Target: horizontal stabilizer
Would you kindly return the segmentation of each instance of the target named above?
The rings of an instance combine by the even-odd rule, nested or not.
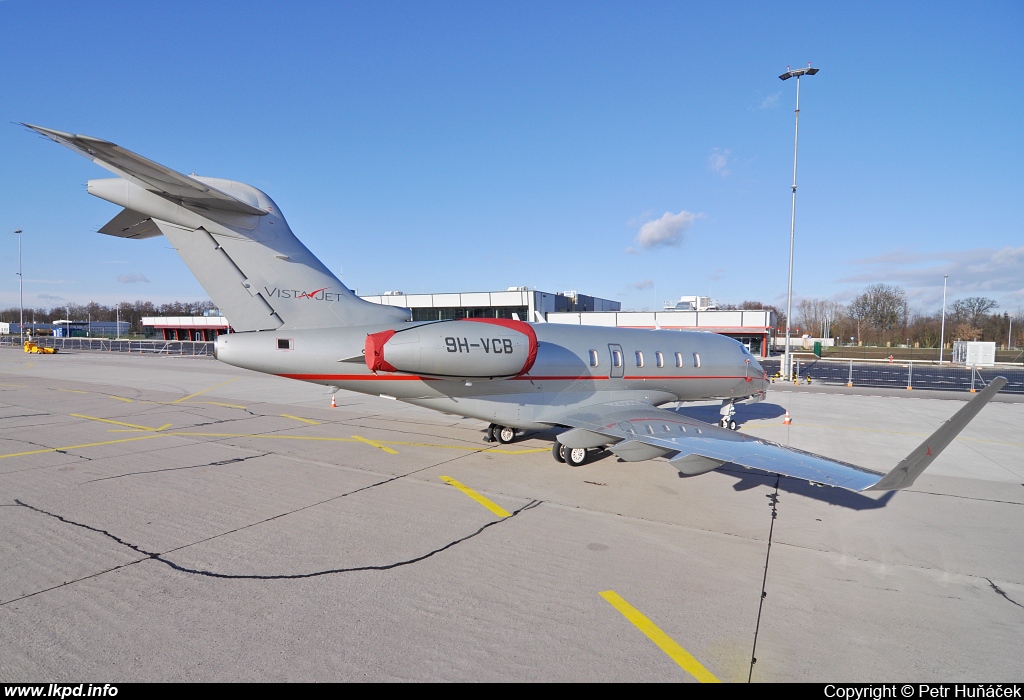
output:
[[[93,137],[69,133],[28,124],[22,125],[77,152],[110,171],[150,191],[174,202],[204,209],[212,209],[259,216],[265,216],[268,212],[209,185],[159,164],[110,142]]]
[[[144,239],[162,235],[162,233],[150,217],[126,208],[105,225],[99,229],[99,233],[125,238],[136,239]]]

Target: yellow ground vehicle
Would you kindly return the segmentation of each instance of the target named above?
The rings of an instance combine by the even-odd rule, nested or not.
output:
[[[56,354],[59,350],[54,347],[41,347],[29,339],[24,345],[24,352],[36,354]]]

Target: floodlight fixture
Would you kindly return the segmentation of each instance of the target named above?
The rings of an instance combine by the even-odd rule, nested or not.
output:
[[[792,77],[799,77],[805,75],[814,75],[820,70],[817,68],[812,68],[809,62],[807,67],[793,70],[788,67],[786,72],[779,76],[780,79],[784,81]]]

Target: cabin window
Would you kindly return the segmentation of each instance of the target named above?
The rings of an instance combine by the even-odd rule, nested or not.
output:
[[[598,351],[591,349],[589,351],[590,367],[597,367],[599,364]]]
[[[693,357],[694,367],[696,368],[700,368],[701,364],[700,357],[699,353],[693,353]]]
[[[638,368],[642,368],[644,366],[644,362],[643,353],[640,351],[635,351],[635,355],[636,365]]]
[[[278,349],[283,350],[293,350],[293,339],[279,338],[277,340],[277,345]]]
[[[675,355],[675,362],[677,368],[683,368],[683,358],[682,353],[676,352]]]
[[[664,367],[664,357],[662,352],[659,351],[655,353],[656,361],[656,367],[660,368]]]
[[[613,366],[617,368],[622,366],[622,356],[621,351],[617,349],[612,351],[612,362]]]

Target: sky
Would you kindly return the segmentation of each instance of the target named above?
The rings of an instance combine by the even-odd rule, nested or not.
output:
[[[1024,2],[833,2],[780,10],[778,3],[634,2],[305,2],[0,0],[0,307],[18,305],[17,227],[22,233],[25,306],[50,307],[67,303],[206,299],[206,294],[162,237],[132,242],[95,233],[120,209],[85,193],[84,184],[108,171],[20,126],[24,122],[104,138],[181,172],[244,181],[272,196],[297,236],[357,293],[486,291],[521,285],[618,299],[626,310],[654,309],[681,295],[702,294],[730,304],[752,299],[786,307],[796,84],[777,76],[812,61],[819,74],[802,79],[793,286],[794,299],[823,298],[846,303],[875,282],[902,286],[918,312],[938,312],[946,274],[949,300],[986,295],[1011,314],[1024,307]]]

